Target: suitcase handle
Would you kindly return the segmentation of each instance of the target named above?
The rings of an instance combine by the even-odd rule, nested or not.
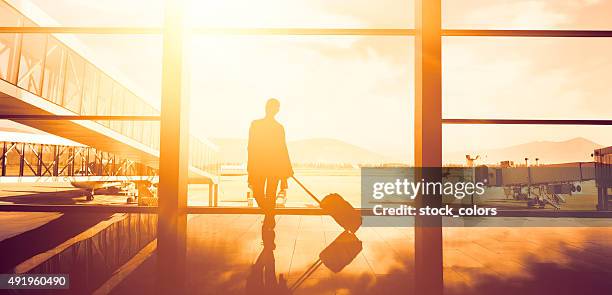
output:
[[[320,205],[321,203],[321,201],[311,192],[294,176],[291,176],[294,181],[308,194]]]

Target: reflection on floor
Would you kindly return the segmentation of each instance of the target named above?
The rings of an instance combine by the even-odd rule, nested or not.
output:
[[[342,231],[331,218],[324,216],[277,216],[274,231],[262,231],[263,216],[249,215],[194,215],[188,220],[187,237],[187,274],[185,278],[188,290],[194,294],[288,294],[287,290],[303,279],[295,294],[420,294],[414,287],[413,228],[361,228],[356,235],[361,243],[354,241],[349,237],[340,237],[345,246],[333,248]],[[547,294],[608,293],[612,286],[612,227],[586,228],[543,228],[444,228],[444,270],[445,294]],[[150,256],[112,291],[116,294],[131,294],[136,290],[153,293],[155,286],[155,252]],[[322,261],[317,269],[311,272],[320,257]],[[344,259],[353,259],[344,267]]]
[[[86,197],[89,191],[75,188],[68,183],[64,182],[56,182],[54,183],[17,183],[3,184],[0,187],[0,204],[17,204],[40,205],[126,205],[126,198],[125,194],[113,193],[108,189],[102,189],[96,190],[95,200],[89,202]]]
[[[0,239],[0,273],[12,273],[16,267],[25,261],[35,256],[55,248],[81,233],[88,230],[102,221],[109,219],[113,215],[108,213],[69,213],[65,214],[53,213],[45,213],[3,212],[0,215],[0,221],[4,221],[0,226],[5,231],[9,232],[5,238]]]

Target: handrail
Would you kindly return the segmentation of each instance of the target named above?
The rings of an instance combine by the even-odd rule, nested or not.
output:
[[[70,212],[87,213],[133,213],[154,214],[158,214],[158,207],[133,206],[121,205],[33,205],[11,204],[0,204],[0,212],[59,212],[66,213]],[[553,218],[612,218],[612,211],[578,210],[559,210],[519,209],[517,210],[497,210],[498,214],[494,216],[481,217],[484,218],[511,217],[530,217]],[[190,206],[182,210],[186,214],[264,214],[263,210],[258,208],[244,207],[219,207],[197,206]],[[273,212],[277,215],[312,215],[319,216],[328,214],[323,209],[317,208],[276,208]],[[356,208],[364,216],[373,216],[371,208]]]

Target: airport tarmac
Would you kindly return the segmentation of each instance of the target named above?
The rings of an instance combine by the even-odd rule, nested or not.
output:
[[[123,194],[112,194],[107,190],[103,189],[97,190],[93,201],[86,200],[87,191],[81,189],[75,188],[68,183],[58,182],[54,183],[20,183],[2,184],[0,187],[0,204],[24,204],[59,205],[83,205],[87,204],[98,205],[126,205],[126,196]]]

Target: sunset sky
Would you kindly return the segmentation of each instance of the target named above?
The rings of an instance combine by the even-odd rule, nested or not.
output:
[[[308,37],[208,36],[198,35],[190,43],[192,75],[191,112],[192,132],[200,136],[246,138],[250,121],[263,115],[263,106],[267,98],[275,97],[281,100],[280,121],[284,124],[289,139],[324,137],[340,139],[403,160],[412,160],[414,70],[413,37]],[[444,118],[569,118],[608,119],[612,117],[612,90],[609,82],[612,75],[612,39],[479,38],[456,37],[443,39],[443,84]],[[195,26],[276,27],[413,28],[413,1],[386,0],[382,1],[361,0],[345,1],[312,0],[294,1],[193,1],[188,22]],[[612,0],[444,0],[444,28],[612,29]],[[155,104],[159,104],[161,69],[161,38],[156,36],[85,36],[78,36],[101,61],[123,73],[136,92]],[[581,136],[603,145],[612,145],[612,133],[610,127],[446,126],[444,130],[444,151],[462,151],[506,146],[537,140],[563,140]],[[30,0],[64,26],[161,26],[163,1]]]

